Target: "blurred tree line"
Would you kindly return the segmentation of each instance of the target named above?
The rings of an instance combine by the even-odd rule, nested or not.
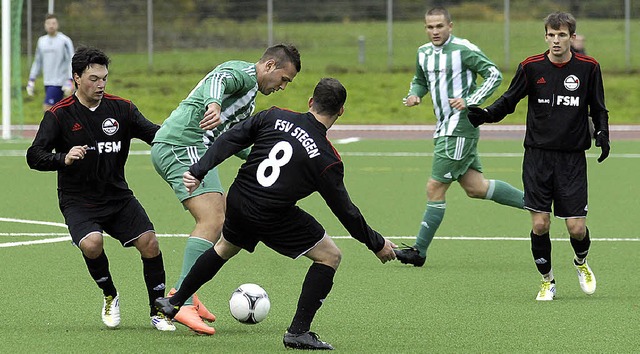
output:
[[[268,0],[179,0],[165,1],[153,0],[153,28],[154,46],[156,50],[187,48],[264,47]],[[62,31],[71,35],[76,44],[94,45],[109,50],[141,52],[147,49],[147,0],[55,0],[55,12],[59,15]],[[321,0],[303,1],[273,0],[273,20],[275,25],[289,23],[320,22],[383,21],[387,19],[387,0]],[[624,0],[512,0],[510,4],[510,17],[515,20],[525,19],[542,20],[549,12],[557,10],[570,11],[577,17],[621,19],[624,15]],[[427,8],[442,4],[450,10],[455,21],[468,19],[490,21],[503,21],[504,0],[465,1],[461,0],[438,1],[424,0],[393,0],[393,21],[420,21]],[[33,40],[44,33],[42,23],[47,11],[47,1],[32,1],[32,24]],[[637,18],[640,14],[640,0],[632,3],[632,12]],[[24,52],[26,50],[26,31],[22,31]],[[25,8],[28,2],[24,1]]]

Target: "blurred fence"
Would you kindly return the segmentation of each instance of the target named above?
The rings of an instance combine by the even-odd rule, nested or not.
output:
[[[38,36],[43,34],[43,20],[51,5],[59,18],[61,31],[70,36],[76,46],[81,44],[97,46],[109,52],[148,52],[151,66],[153,52],[202,48],[221,49],[259,49],[276,42],[292,42],[302,49],[325,49],[350,47],[349,59],[361,65],[375,64],[374,57],[389,69],[411,62],[417,47],[427,40],[422,24],[425,10],[435,5],[436,1],[412,0],[325,0],[303,1],[277,0],[176,0],[170,1],[133,0],[25,0],[23,14],[22,53],[30,56]],[[578,20],[578,31],[587,37],[587,52],[603,63],[603,70],[636,71],[640,68],[640,0],[603,1],[599,0],[492,0],[486,1],[437,1],[449,9],[454,19],[454,34],[467,38],[478,45],[504,69],[512,68],[525,57],[545,50],[542,21],[549,12],[559,10],[572,12]]]

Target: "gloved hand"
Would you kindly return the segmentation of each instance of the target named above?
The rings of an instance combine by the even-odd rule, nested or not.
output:
[[[30,78],[26,87],[26,91],[29,96],[33,96],[34,94],[34,92],[35,80],[31,80]]]
[[[601,154],[597,160],[599,164],[604,161],[608,157],[610,150],[610,144],[608,131],[603,130],[595,132],[595,146],[601,148]]]
[[[66,83],[62,86],[62,90],[65,97],[70,96],[74,91],[73,81],[74,80],[70,79],[65,82]]]
[[[468,109],[469,111],[467,117],[470,123],[475,127],[477,127],[481,125],[491,118],[491,115],[486,110],[476,106],[469,106]]]

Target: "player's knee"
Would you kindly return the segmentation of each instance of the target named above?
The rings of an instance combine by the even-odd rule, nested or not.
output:
[[[339,266],[341,262],[342,258],[342,254],[340,250],[337,247],[334,249],[329,253],[325,262],[326,264],[335,269],[337,269]]]
[[[154,232],[147,232],[140,237],[136,240],[135,245],[141,254],[141,256],[145,258],[149,258],[156,257],[160,252],[159,243],[156,236]]]
[[[533,222],[532,227],[534,234],[538,235],[542,235],[548,232],[549,232],[550,226],[550,222],[543,220],[537,220]]]
[[[586,234],[586,226],[584,225],[567,225],[567,229],[569,233],[571,238],[573,238],[577,240],[583,240]]]

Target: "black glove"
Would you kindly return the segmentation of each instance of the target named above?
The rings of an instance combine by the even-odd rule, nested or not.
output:
[[[469,111],[467,117],[470,123],[475,127],[479,126],[491,119],[491,115],[486,110],[476,106],[469,106],[468,109]]]
[[[604,161],[608,157],[610,150],[610,144],[608,131],[603,130],[595,132],[595,146],[601,148],[601,154],[597,160],[599,164]]]

